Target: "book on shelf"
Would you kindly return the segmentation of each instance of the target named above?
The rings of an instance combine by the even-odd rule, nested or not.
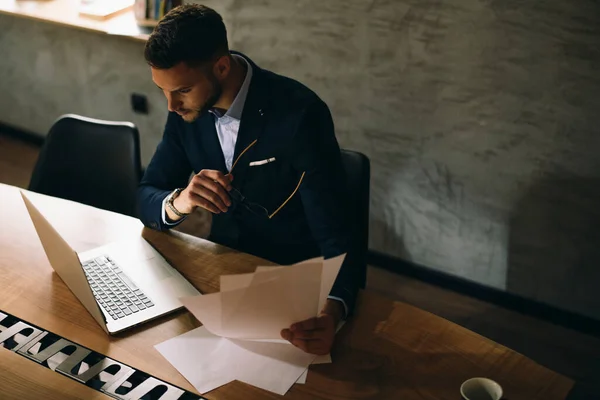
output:
[[[172,9],[182,4],[182,0],[135,0],[134,11],[136,20],[140,21],[157,22],[161,19]]]
[[[144,0],[136,0],[134,6],[134,15],[136,20],[141,20],[146,19],[147,12],[146,7],[146,1]]]

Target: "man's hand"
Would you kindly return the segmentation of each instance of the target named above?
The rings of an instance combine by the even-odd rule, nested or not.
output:
[[[289,329],[285,329],[281,331],[281,337],[308,353],[319,355],[324,355],[329,353],[332,347],[337,325],[341,320],[344,313],[343,303],[329,298],[323,310],[319,316],[293,324]]]
[[[227,212],[229,206],[231,206],[231,201],[228,193],[231,189],[231,182],[234,177],[230,174],[224,175],[222,172],[214,170],[202,170],[191,179],[188,185],[175,199],[173,203],[176,209],[182,213],[189,214],[197,207],[201,207],[213,213]],[[169,218],[178,219],[176,215],[172,215],[171,211],[167,208],[169,214]]]

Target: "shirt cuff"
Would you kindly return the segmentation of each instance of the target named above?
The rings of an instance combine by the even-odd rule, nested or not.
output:
[[[343,304],[345,312],[344,317],[343,319],[345,320],[348,315],[348,308],[345,301],[342,299],[338,297],[334,296],[328,296],[328,299],[336,300],[341,302]]]
[[[166,210],[166,204],[167,200],[171,193],[169,193],[163,200],[162,204],[161,213],[162,222],[167,225],[172,226],[177,225],[187,217],[182,217],[179,221],[171,222],[167,221]]]

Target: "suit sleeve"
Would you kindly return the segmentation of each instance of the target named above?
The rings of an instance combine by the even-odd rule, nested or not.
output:
[[[168,117],[163,136],[145,172],[138,189],[138,198],[140,213],[140,218],[144,225],[157,230],[167,230],[178,224],[165,224],[162,217],[163,201],[175,188],[186,187],[192,168],[183,147],[181,136],[182,132],[178,127],[180,122],[177,115],[171,112]]]
[[[346,179],[341,160],[340,149],[335,136],[332,118],[328,108],[324,102],[317,100],[305,110],[294,138],[293,157],[293,167],[300,174],[305,173],[299,192],[312,234],[319,245],[323,256],[327,259],[345,253],[346,257],[329,296],[342,299],[350,314],[353,310],[360,284],[359,275],[360,269],[357,265],[349,234],[348,214],[345,209]]]

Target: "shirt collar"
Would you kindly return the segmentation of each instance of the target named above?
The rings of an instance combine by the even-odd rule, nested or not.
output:
[[[246,75],[241,87],[231,105],[227,111],[223,115],[222,110],[216,109],[211,109],[211,111],[217,118],[221,118],[222,116],[226,116],[240,121],[247,96],[250,83],[253,75],[252,66],[247,62],[245,58],[240,56],[236,54],[231,55],[239,62],[243,63],[247,66],[247,70]]]

